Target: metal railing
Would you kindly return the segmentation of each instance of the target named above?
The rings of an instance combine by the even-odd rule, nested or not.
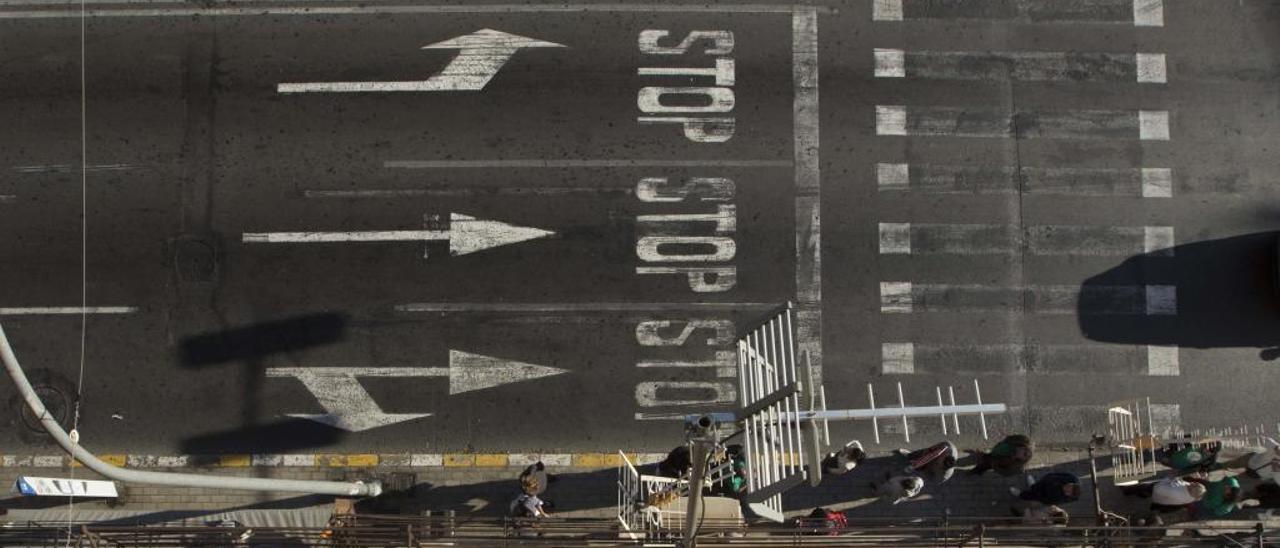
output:
[[[0,530],[0,545],[40,547],[145,546],[149,547],[306,546],[356,547],[505,546],[670,546],[676,532],[667,530],[665,539],[634,539],[622,533],[617,521],[606,519],[530,519],[362,515],[339,515],[326,527],[240,527],[107,526],[88,524],[44,523],[8,524]],[[698,546],[734,546],[740,548],[784,546],[915,547],[1046,546],[1100,546],[1188,547],[1231,546],[1259,547],[1280,545],[1280,531],[1257,522],[1235,522],[1220,524],[1187,524],[1158,527],[1108,527],[1072,524],[1064,527],[1029,526],[998,518],[953,518],[906,522],[872,519],[852,519],[845,527],[827,528],[824,523],[794,520],[784,524],[758,523],[707,523]]]

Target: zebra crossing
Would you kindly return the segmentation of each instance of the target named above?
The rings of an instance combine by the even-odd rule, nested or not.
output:
[[[935,206],[952,198],[983,199],[1014,204],[1004,217],[982,217],[972,208],[948,211],[946,219],[928,218],[929,207],[883,207],[900,213],[877,213],[878,251],[883,263],[879,283],[881,321],[896,323],[881,342],[880,375],[1038,376],[1173,377],[1181,375],[1178,347],[1158,345],[1118,345],[1093,342],[1068,332],[1065,340],[1046,340],[1017,329],[992,333],[989,340],[956,342],[909,320],[918,315],[953,315],[959,319],[990,314],[1016,318],[1015,323],[1026,324],[1073,316],[1107,316],[1131,319],[1170,317],[1178,315],[1178,287],[1164,284],[1092,285],[1040,279],[1011,257],[1077,263],[1094,260],[1098,272],[1139,254],[1154,264],[1173,257],[1178,243],[1174,224],[1146,224],[1117,216],[1110,224],[1035,223],[1021,215],[1021,200],[1030,197],[1068,197],[1076,203],[1174,199],[1176,172],[1170,165],[1147,165],[1140,153],[1130,166],[1047,162],[1070,154],[1035,156],[1025,165],[1017,154],[1005,154],[1005,165],[956,163],[956,157],[931,159],[928,155],[944,145],[925,146],[945,139],[963,148],[967,142],[1034,143],[1043,150],[1080,143],[1098,146],[1136,147],[1173,140],[1172,113],[1165,104],[1141,105],[1116,100],[1121,94],[1104,93],[1086,106],[1043,104],[1027,107],[992,101],[965,104],[889,102],[874,105],[875,139],[901,143],[912,161],[888,156],[873,158],[873,174],[879,203],[901,206],[924,200]],[[1107,85],[1122,89],[1160,89],[1170,83],[1167,53],[1140,48],[1136,51],[1055,51],[1047,39],[1043,51],[954,49],[940,47],[935,36],[928,49],[913,49],[901,43],[878,44],[871,52],[875,79],[913,90],[913,86],[960,85],[974,81],[1047,83],[1061,90],[1080,83],[1082,97]],[[894,25],[903,41],[929,28],[920,22],[980,21],[986,24],[1130,26],[1159,30],[1165,20],[1163,0],[873,0],[871,18],[874,25]],[[927,279],[913,279],[912,262],[916,256],[955,257],[1006,264],[1008,274],[995,283],[975,284],[959,275],[933,274]],[[1104,402],[1083,402],[1070,410],[1025,407],[1027,416],[1053,417],[1058,412],[1091,417]],[[1171,423],[1177,422],[1177,404],[1160,404]]]

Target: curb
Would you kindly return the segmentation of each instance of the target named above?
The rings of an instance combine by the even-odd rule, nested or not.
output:
[[[300,467],[313,468],[421,467],[464,468],[524,467],[539,461],[551,467],[605,468],[622,466],[621,453],[590,453],[416,453],[382,454],[366,453],[344,454],[327,453],[307,454],[231,454],[209,455],[139,455],[109,454],[97,455],[99,459],[114,466],[128,468],[252,468],[263,467],[296,468]],[[81,463],[66,455],[2,455],[0,459],[0,468],[49,468],[84,467]],[[666,453],[626,453],[626,457],[635,464],[652,464],[665,459]]]

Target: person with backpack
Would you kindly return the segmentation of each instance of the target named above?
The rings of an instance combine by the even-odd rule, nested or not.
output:
[[[1206,440],[1194,441],[1180,440],[1167,443],[1162,450],[1159,461],[1179,474],[1187,474],[1199,472],[1205,472],[1219,467],[1215,465],[1223,444],[1216,440]]]
[[[957,450],[954,444],[948,441],[943,441],[929,447],[911,452],[901,449],[894,451],[901,457],[905,457],[909,464],[904,470],[904,474],[921,476],[935,483],[942,483],[948,480],[952,475],[957,462]]]
[[[981,475],[989,470],[994,470],[999,476],[1010,476],[1023,473],[1034,453],[1034,444],[1028,436],[1017,434],[1007,436],[999,442],[988,452],[973,450],[967,451],[976,459],[976,465],[968,473],[972,475]]]
[[[822,461],[823,473],[830,475],[842,475],[852,470],[867,457],[860,441],[854,440],[849,442],[839,451],[827,454]]]

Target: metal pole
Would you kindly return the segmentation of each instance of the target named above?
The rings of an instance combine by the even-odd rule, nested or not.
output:
[[[72,439],[49,413],[27,379],[3,331],[0,326],[0,356],[8,373],[31,410],[54,440],[70,455],[91,470],[110,479],[123,482],[202,488],[233,489],[278,492],[297,492],[341,496],[377,496],[381,491],[381,482],[337,482],[290,480],[156,472],[125,469],[114,466],[99,459]]]
[[[698,418],[696,422],[688,426],[690,449],[691,470],[689,480],[689,493],[687,499],[685,520],[682,537],[682,545],[686,548],[696,548],[696,536],[700,525],[703,483],[710,453],[715,448],[716,422],[710,417],[705,415]]]

